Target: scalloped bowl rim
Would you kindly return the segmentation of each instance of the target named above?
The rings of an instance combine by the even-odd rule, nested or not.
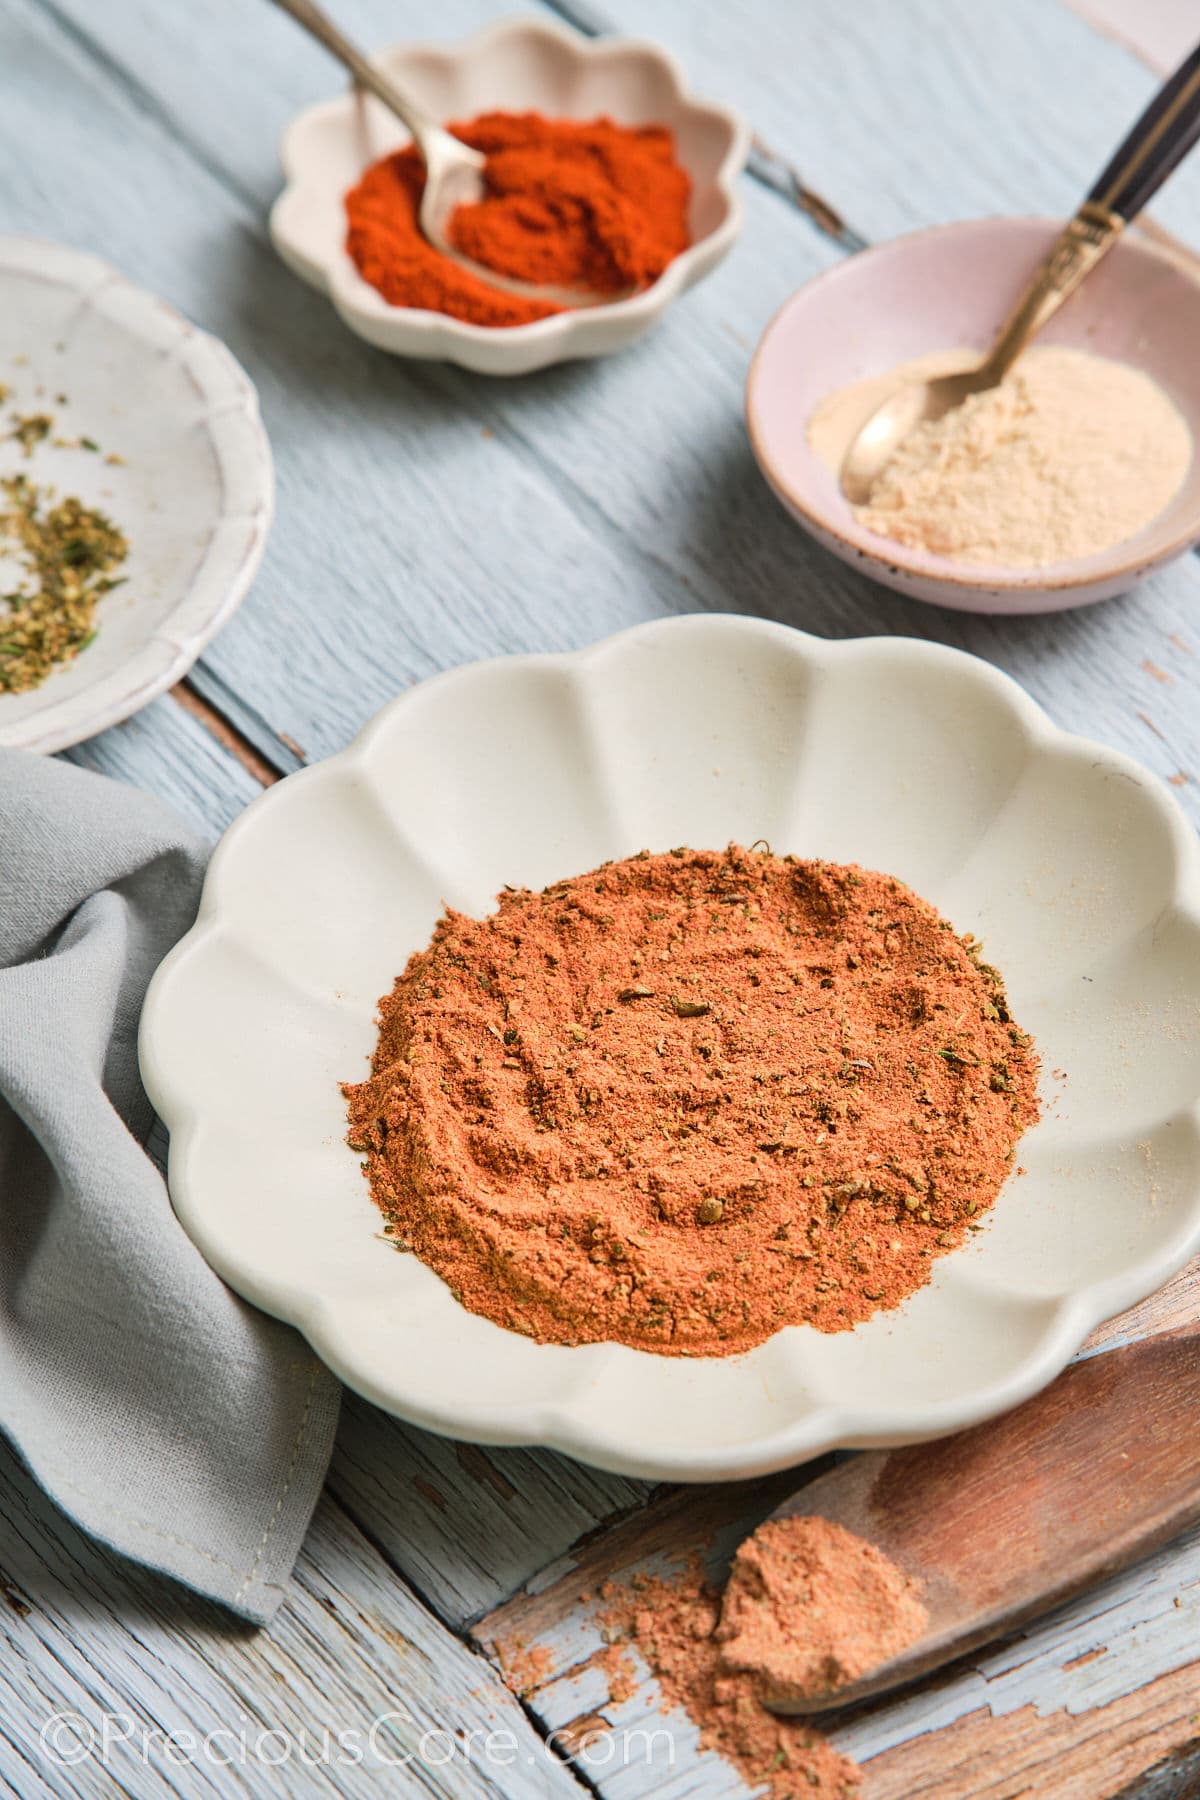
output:
[[[110,287],[120,288],[176,327],[180,342],[194,343],[203,360],[201,372],[191,371],[195,379],[219,368],[223,389],[200,387],[202,398],[222,398],[218,416],[238,419],[259,474],[253,494],[232,479],[233,456],[214,437],[210,440],[221,475],[223,497],[229,504],[213,522],[214,529],[230,518],[243,515],[254,520],[255,530],[236,568],[226,573],[211,570],[207,554],[173,609],[160,622],[144,646],[142,658],[135,654],[126,661],[120,674],[105,675],[66,700],[29,715],[26,727],[2,739],[6,745],[51,755],[124,721],[170,689],[185,675],[243,601],[262,562],[274,510],[273,459],[254,384],[226,344],[100,256],[30,234],[0,232],[0,268],[11,251],[19,254],[31,271],[53,268],[76,271],[83,299]],[[180,639],[167,665],[150,651],[172,633]],[[84,704],[94,694],[95,705]]]
[[[748,152],[751,129],[730,107],[695,97],[676,58],[654,43],[627,36],[587,37],[556,21],[517,16],[492,22],[458,41],[404,40],[376,52],[375,60],[387,67],[418,54],[457,62],[487,55],[496,44],[513,35],[543,38],[587,60],[611,60],[634,53],[656,63],[669,78],[679,107],[724,124],[730,140],[712,182],[726,203],[725,215],[714,228],[674,258],[653,285],[627,298],[502,329],[481,326],[428,309],[394,307],[361,277],[344,251],[321,267],[320,284],[348,325],[397,324],[448,343],[494,347],[499,341],[517,350],[552,345],[567,353],[572,339],[590,322],[620,320],[633,327],[651,322],[726,253],[740,231],[742,208],[736,185]],[[270,209],[270,235],[291,267],[313,280],[288,231],[287,214],[304,185],[305,138],[314,125],[346,115],[355,102],[349,91],[305,109],[286,126],[279,151],[286,184]]]
[[[154,1049],[174,972],[204,952],[218,930],[223,872],[276,788],[257,797],[229,827],[213,855],[195,925],[158,967],[147,997],[138,1041],[143,1083],[170,1133],[169,1186],[177,1216],[211,1265],[247,1300],[298,1328],[322,1360],[350,1387],[395,1416],[453,1439],[550,1448],[601,1468],[645,1479],[694,1481],[739,1479],[788,1467],[833,1449],[917,1442],[959,1430],[1009,1409],[1050,1383],[1094,1328],[1149,1296],[1200,1251],[1200,1193],[1196,1193],[1187,1228],[1120,1271],[1055,1297],[1040,1297],[1045,1324],[1028,1352],[1001,1378],[966,1395],[908,1405],[815,1403],[773,1433],[733,1444],[671,1451],[576,1418],[570,1400],[475,1404],[465,1396],[452,1408],[425,1403],[420,1378],[377,1383],[359,1364],[352,1321],[347,1329],[321,1294],[280,1280],[210,1229],[202,1198],[189,1190],[188,1157],[199,1122]],[[280,783],[294,795],[298,785],[334,780],[366,763],[374,743],[414,701],[484,670],[503,672],[542,668],[584,670],[613,653],[666,632],[716,628],[765,639],[810,666],[865,653],[950,667],[968,665],[992,687],[1033,748],[1093,753],[1116,773],[1133,779],[1168,832],[1175,863],[1173,883],[1161,906],[1200,927],[1200,849],[1181,809],[1163,783],[1130,756],[1059,727],[1013,679],[983,660],[939,643],[883,636],[830,640],[742,614],[700,614],[642,623],[575,651],[493,657],[457,666],[420,682],[382,707],[345,749]],[[634,1366],[677,1361],[603,1342],[570,1348],[565,1353],[580,1361],[619,1356],[636,1359]],[[743,1362],[798,1327],[788,1327],[757,1347],[730,1358],[689,1360],[691,1371]],[[1171,1115],[1200,1127],[1200,1098]]]
[[[774,311],[755,346],[745,385],[746,424],[754,455],[769,486],[792,516],[831,550],[852,565],[877,576],[881,566],[905,579],[894,586],[934,604],[967,605],[965,597],[983,592],[998,599],[1018,599],[1051,591],[1080,605],[1128,590],[1154,569],[1184,554],[1200,542],[1200,493],[1189,525],[1165,542],[1145,541],[1156,525],[1154,519],[1139,532],[1099,552],[1029,568],[1014,568],[1000,563],[960,563],[880,535],[859,524],[852,511],[830,512],[805,479],[795,479],[769,451],[756,418],[756,382],[765,356],[780,328],[819,291],[911,254],[913,248],[1035,225],[1051,230],[1057,221],[1036,214],[1005,214],[944,222],[911,230],[875,245],[820,272],[806,281]],[[1138,234],[1125,233],[1118,247],[1122,254],[1165,267],[1194,290],[1200,315],[1200,281],[1171,248]],[[1200,456],[1200,435],[1196,436],[1193,456]]]

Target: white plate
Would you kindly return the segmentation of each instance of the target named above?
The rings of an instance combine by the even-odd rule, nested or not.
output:
[[[0,694],[0,745],[49,752],[74,744],[131,715],[182,677],[243,598],[261,559],[274,501],[271,456],[253,387],[227,349],[96,257],[33,239],[0,236],[0,380],[13,391],[0,410],[0,437],[8,431],[11,412],[53,414],[56,435],[96,441],[101,454],[44,443],[27,460],[16,443],[0,441],[0,475],[21,471],[108,513],[130,541],[130,556],[120,572],[128,580],[99,603],[97,638],[74,661],[53,672],[40,688],[21,695]],[[124,459],[118,467],[104,461],[110,452]]]
[[[1129,759],[1057,730],[1019,688],[988,665],[950,649],[897,638],[833,644],[746,618],[696,616],[643,626],[580,654],[477,663],[425,683],[387,707],[346,752],[271,789],[234,824],[212,862],[198,922],[154,979],[141,1028],[143,1078],[171,1131],[170,1186],[179,1216],[213,1265],[250,1300],[295,1323],[348,1384],[390,1411],[446,1434],[493,1442],[547,1444],[611,1469],[654,1478],[736,1477],[784,1466],[834,1445],[899,1443],[947,1432],[1009,1407],[1054,1377],[1094,1325],[1147,1295],[1200,1248],[1200,853],[1169,791]],[[374,1041],[373,1009],[413,949],[425,944],[444,901],[478,913],[506,881],[536,886],[637,850],[764,839],[776,849],[890,870],[982,939],[1006,978],[1015,1018],[1035,1033],[1044,1063],[1044,1117],[1017,1152],[1028,1173],[1007,1185],[980,1235],[938,1261],[933,1282],[898,1310],[834,1336],[796,1326],[738,1357],[683,1361],[617,1346],[542,1347],[463,1310],[429,1268],[390,1247],[345,1134],[340,1080],[361,1077]]]
[[[448,360],[493,375],[518,375],[565,359],[607,355],[634,342],[662,317],[670,303],[715,267],[733,246],[742,214],[736,188],[749,146],[749,130],[728,108],[692,96],[675,61],[654,45],[616,37],[592,39],[553,21],[521,17],[503,20],[452,46],[418,43],[394,46],[375,60],[434,118],[453,122],[496,108],[583,119],[606,115],[623,124],[662,123],[675,132],[678,156],[692,178],[691,246],[673,260],[653,286],[625,300],[562,313],[515,328],[484,328],[439,313],[391,305],[361,277],[346,251],[345,193],[371,163],[408,141],[408,134],[378,101],[349,91],[300,115],[284,134],[280,155],[288,183],[271,212],[270,229],[275,247],[292,270],[328,295],[345,324],[370,343],[397,355]]]

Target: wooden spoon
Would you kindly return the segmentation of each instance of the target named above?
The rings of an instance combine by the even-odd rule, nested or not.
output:
[[[1200,1518],[1200,1323],[1083,1360],[1067,1369],[1049,1388],[1006,1415],[934,1443],[858,1455],[793,1495],[770,1517],[821,1516],[867,1539],[923,1586],[929,1624],[919,1640],[857,1681],[804,1700],[765,1697],[776,1713],[820,1713],[898,1687],[1009,1631],[1138,1559]]]

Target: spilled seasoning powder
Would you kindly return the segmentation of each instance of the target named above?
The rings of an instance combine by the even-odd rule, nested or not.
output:
[[[1179,492],[1192,460],[1192,440],[1187,424],[1170,399],[1150,377],[1124,363],[1076,349],[1043,346],[1026,352],[998,387],[974,395],[938,420],[924,422],[904,438],[873,484],[868,503],[853,509],[861,525],[896,542],[962,563],[1029,568],[1092,555],[1121,542],[1147,527]],[[836,472],[854,435],[877,405],[906,380],[973,366],[979,353],[963,351],[950,356],[924,356],[880,378],[857,384],[825,400],[808,423],[809,442]]]
[[[728,1665],[722,1640],[722,1596],[707,1580],[699,1556],[693,1556],[682,1573],[674,1578],[638,1575],[629,1587],[607,1582],[601,1592],[603,1628],[635,1645],[659,1683],[661,1711],[681,1708],[698,1728],[701,1748],[715,1752],[734,1766],[752,1788],[774,1800],[847,1800],[858,1792],[862,1771],[803,1719],[778,1717],[766,1709],[758,1676]]]
[[[545,1645],[529,1645],[523,1638],[499,1640],[496,1646],[504,1681],[511,1691],[522,1697],[534,1692],[548,1680],[553,1670],[553,1655]]]
[[[996,1199],[1022,1131],[1037,1118],[1036,1053],[1009,1014],[999,974],[925,901],[888,874],[731,847],[724,852],[645,853],[537,891],[508,889],[483,921],[450,911],[383,1001],[370,1078],[347,1087],[350,1133],[392,1237],[439,1272],[465,1307],[538,1340],[570,1344],[608,1340],[677,1355],[723,1355],[746,1349],[790,1323],[841,1331],[912,1294]]]

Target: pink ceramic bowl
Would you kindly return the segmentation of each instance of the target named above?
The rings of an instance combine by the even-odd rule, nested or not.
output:
[[[756,458],[774,491],[796,519],[833,553],[901,592],[941,605],[978,612],[1017,613],[1064,609],[1115,596],[1200,542],[1200,457],[1195,455],[1184,484],[1171,504],[1142,532],[1099,554],[1031,570],[955,563],[875,535],[858,524],[834,477],[807,442],[806,425],[818,403],[835,391],[934,349],[988,345],[1024,282],[1052,240],[1058,224],[1036,219],[996,218],[941,226],[909,235],[852,257],[806,285],[775,315],[759,344],[747,384],[747,421]],[[1129,232],[1037,340],[1083,348],[1127,362],[1151,376],[1170,395],[1200,442],[1200,284],[1182,259]]]

